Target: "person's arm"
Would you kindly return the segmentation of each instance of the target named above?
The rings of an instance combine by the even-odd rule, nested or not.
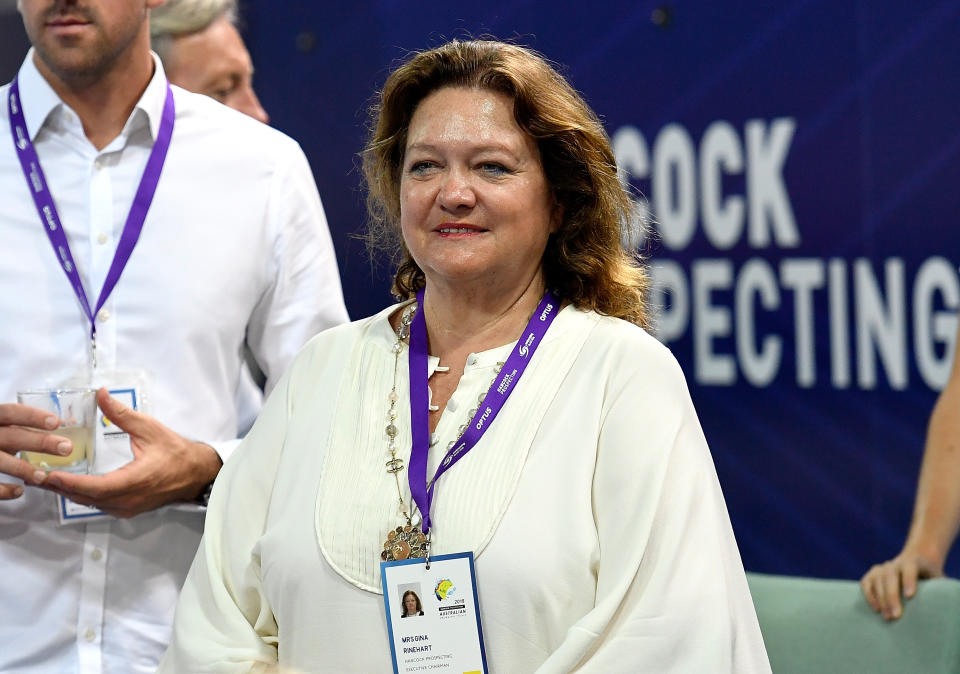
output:
[[[263,533],[277,469],[285,436],[290,404],[289,381],[296,371],[295,367],[283,377],[269,397],[260,416],[243,442],[243,457],[228,462],[218,478],[209,502],[202,541],[179,598],[170,646],[159,666],[158,673],[213,672],[220,674],[265,671],[277,662],[278,629],[267,597],[261,583],[260,556],[256,543]]]
[[[343,297],[336,256],[326,218],[310,167],[298,145],[285,138],[277,168],[271,180],[268,216],[274,236],[274,249],[268,253],[273,267],[272,282],[259,301],[248,326],[247,341],[253,355],[266,378],[265,391],[270,392],[297,352],[309,339],[319,332],[349,320]]]
[[[915,595],[918,578],[941,577],[946,558],[960,528],[960,360],[955,356],[949,380],[938,398],[930,418],[912,522],[904,547],[897,556],[886,562],[874,566],[861,578],[861,586],[868,603],[887,620],[897,619],[903,614],[902,596],[910,599]],[[960,345],[960,331],[955,344]]]
[[[593,507],[600,549],[595,607],[569,630],[565,639],[542,666],[544,672],[574,671],[592,673],[620,671],[745,673],[770,671],[750,595],[712,460],[678,366],[658,344],[638,368],[619,379],[620,391],[610,390],[615,399],[601,425],[594,481]]]

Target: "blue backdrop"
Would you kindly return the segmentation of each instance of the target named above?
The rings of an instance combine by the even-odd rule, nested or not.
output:
[[[410,50],[433,46],[453,36],[492,34],[532,46],[556,61],[604,119],[626,180],[638,191],[657,222],[651,237],[632,239],[651,258],[660,306],[658,332],[684,367],[724,488],[745,565],[755,571],[853,578],[899,549],[908,526],[927,417],[948,373],[960,301],[960,233],[950,181],[960,173],[960,99],[959,0],[901,2],[808,0],[771,2],[561,2],[411,3],[407,2],[281,3],[252,0],[244,7],[245,33],[257,70],[258,89],[274,125],[300,140],[311,161],[333,230],[348,306],[354,318],[370,314],[389,302],[387,269],[370,261],[356,236],[365,220],[357,157],[366,133],[366,106],[394,63]],[[8,7],[0,25],[6,76],[13,74],[24,40]],[[959,575],[958,554],[947,571]]]
[[[928,414],[946,377],[960,302],[960,232],[950,182],[960,173],[959,88],[960,1],[874,2],[642,2],[562,3],[513,0],[481,3],[249,3],[246,36],[257,68],[258,89],[275,125],[299,139],[311,160],[335,235],[349,309],[355,318],[371,313],[389,302],[386,270],[370,263],[356,234],[365,220],[357,156],[365,137],[366,105],[395,62],[407,52],[467,34],[515,38],[565,65],[565,72],[605,121],[626,177],[649,201],[658,225],[643,245],[655,266],[662,309],[658,329],[684,367],[724,488],[746,567],[758,571],[852,578],[898,550],[907,529]]]

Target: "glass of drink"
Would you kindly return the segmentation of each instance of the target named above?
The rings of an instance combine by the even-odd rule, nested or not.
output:
[[[96,390],[91,388],[65,388],[61,389],[41,389],[19,392],[17,395],[19,403],[44,410],[58,416],[62,426],[51,432],[69,439],[73,445],[73,451],[66,456],[36,452],[20,451],[21,458],[44,471],[61,470],[76,473],[90,473],[93,467],[95,439],[95,425],[97,417]]]

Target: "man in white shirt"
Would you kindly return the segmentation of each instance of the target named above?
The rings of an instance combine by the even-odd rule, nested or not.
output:
[[[0,89],[0,316],[0,402],[13,400],[18,390],[85,380],[135,392],[136,413],[101,392],[98,398],[109,421],[129,432],[134,461],[104,475],[40,474],[15,456],[16,450],[54,448],[57,438],[14,426],[51,430],[45,416],[11,402],[0,407],[0,672],[153,672],[168,640],[175,600],[200,539],[204,512],[188,502],[202,494],[259,409],[259,392],[241,362],[245,342],[265,373],[268,393],[299,346],[317,331],[347,319],[329,233],[313,179],[300,147],[284,135],[205,97],[168,87],[161,63],[149,52],[149,11],[163,0],[21,0],[20,9],[33,46],[13,83]],[[91,514],[60,499],[64,496],[118,517]],[[46,193],[53,199],[46,211],[40,201]],[[156,190],[143,209],[142,193]],[[143,216],[138,239],[135,213]]]
[[[207,95],[266,124],[270,120],[253,89],[253,63],[235,24],[237,17],[237,0],[167,0],[164,4],[151,13],[151,45],[162,61],[169,81],[188,90]]]

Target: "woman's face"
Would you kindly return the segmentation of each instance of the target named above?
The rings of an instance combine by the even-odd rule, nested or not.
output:
[[[525,288],[541,272],[541,261],[549,234],[558,228],[560,209],[555,205],[543,171],[536,142],[519,127],[513,117],[513,101],[501,93],[473,88],[447,87],[432,92],[416,108],[409,127],[400,187],[401,227],[409,251],[426,276],[428,284],[447,284],[454,288],[481,283],[483,288],[504,292]]]
[[[417,612],[416,609],[417,601],[415,596],[409,593],[404,599],[405,612],[408,614],[412,614]]]

